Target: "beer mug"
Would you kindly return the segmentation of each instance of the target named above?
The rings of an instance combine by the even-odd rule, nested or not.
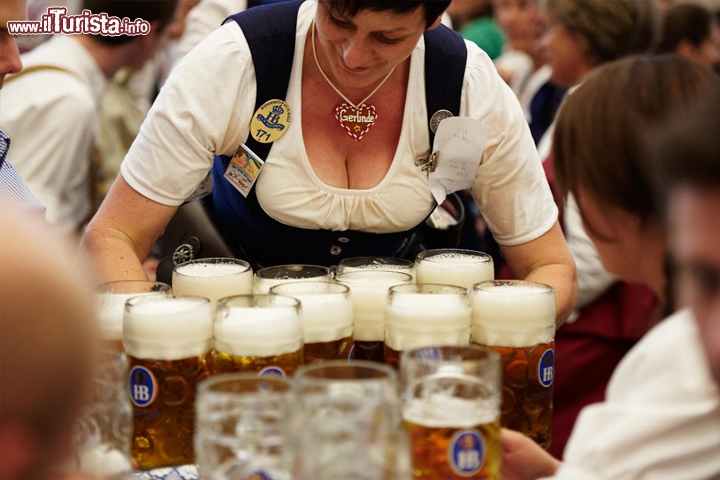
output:
[[[352,334],[353,326],[352,302],[348,286],[332,282],[317,282],[311,281],[280,284],[272,287],[269,293],[289,296],[299,300],[303,318],[304,354],[304,363],[306,364],[338,359],[348,359],[353,343]]]
[[[230,296],[251,294],[253,286],[253,272],[249,263],[243,260],[231,258],[204,258],[185,262],[174,267],[172,278],[172,284],[174,295],[192,295],[205,297],[211,300],[214,313],[216,306],[216,302],[221,298]]]
[[[410,479],[409,451],[401,449],[410,445],[398,434],[399,426],[399,412],[397,378],[396,373],[388,367],[374,362],[360,361],[352,362],[332,361],[322,364],[307,365],[298,370],[294,382],[297,398],[294,426],[294,432],[296,449],[294,457],[294,478],[301,480],[319,480],[354,479],[363,480]]]
[[[524,433],[546,449],[550,446],[552,425],[554,362],[554,341],[556,309],[554,288],[543,284],[516,280],[482,282],[474,286],[472,342],[498,351],[501,355],[503,378],[502,426]]]
[[[485,253],[477,251],[460,249],[437,249],[420,252],[416,257],[415,263],[417,283],[447,284],[461,286],[471,291],[474,284],[480,282],[494,279],[494,269],[492,257]]]
[[[123,319],[125,303],[128,299],[137,296],[156,294],[170,294],[170,286],[164,283],[151,281],[122,280],[102,283],[94,288],[94,302],[98,323],[100,337],[105,347],[119,352],[123,352]]]
[[[296,369],[303,364],[303,325],[300,308],[300,303],[297,299],[281,295],[266,295],[246,295],[229,297],[219,300],[215,322],[215,350],[213,354],[213,373],[256,372],[261,376],[272,375],[283,377],[292,376]]]
[[[402,411],[403,424],[409,434],[413,471],[416,479],[435,480],[464,479],[468,478],[498,480],[501,458],[499,417],[500,401],[500,357],[497,352],[475,346],[438,346],[410,350],[403,353],[400,365],[400,379],[403,400]]]
[[[256,294],[267,294],[272,286],[284,283],[308,281],[332,281],[332,275],[328,267],[313,265],[295,264],[264,267],[255,273],[254,277],[253,292]]]
[[[91,399],[75,423],[74,434],[77,464],[73,471],[97,477],[110,477],[132,472],[130,441],[132,433],[132,408],[126,381],[127,381],[128,364],[126,356],[116,350],[101,350],[99,360],[95,366],[92,379]]]
[[[195,443],[198,470],[201,478],[214,479],[255,479],[290,480],[290,468],[291,452],[288,434],[293,406],[293,392],[289,381],[276,377],[258,377],[254,374],[243,373],[217,375],[199,382],[197,396],[197,421]]]
[[[209,374],[209,363],[212,344],[212,318],[210,301],[205,297],[159,295],[131,298],[126,303],[123,325],[124,347],[128,357],[130,398],[133,404],[134,427],[132,449],[132,456],[141,470],[194,463],[193,436],[195,417],[195,388],[197,383]]]
[[[384,355],[385,363],[397,369],[403,351],[440,344],[447,345],[465,346],[470,344],[471,310],[469,293],[467,289],[453,285],[421,284],[409,284],[390,287],[386,307]]]
[[[409,274],[398,271],[369,269],[360,271],[347,272],[336,275],[336,282],[346,285],[350,288],[353,305],[353,330],[354,344],[351,354],[352,360],[368,360],[382,363],[384,359],[383,349],[385,316],[385,307],[389,288],[395,285],[411,283],[412,278]]]
[[[383,257],[363,256],[361,257],[352,257],[341,259],[336,266],[336,274],[368,269],[391,270],[397,270],[412,276],[415,282],[415,264],[411,261],[393,257]]]

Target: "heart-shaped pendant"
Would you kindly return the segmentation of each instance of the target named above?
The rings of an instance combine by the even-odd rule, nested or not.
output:
[[[336,108],[336,117],[340,124],[355,141],[359,141],[375,123],[377,116],[375,106],[363,104],[357,108],[347,103],[343,103]]]

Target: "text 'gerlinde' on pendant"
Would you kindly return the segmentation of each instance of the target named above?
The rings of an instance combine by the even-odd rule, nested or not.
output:
[[[356,108],[356,107],[347,103],[343,103],[335,109],[336,117],[340,124],[355,141],[359,141],[375,123],[377,119],[376,108],[372,105],[363,104]]]

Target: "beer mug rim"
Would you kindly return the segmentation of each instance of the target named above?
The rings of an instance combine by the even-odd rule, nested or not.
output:
[[[391,270],[396,269],[392,267],[404,267],[411,268],[414,266],[414,262],[404,259],[395,257],[373,256],[358,256],[356,257],[350,257],[339,260],[338,262],[336,271],[341,274],[341,267],[377,269],[382,270],[385,265]]]
[[[436,294],[449,295],[457,294],[456,295],[466,296],[470,293],[467,288],[455,285],[448,284],[426,283],[418,283],[416,284],[407,284],[395,285],[389,288],[389,292],[390,298],[395,295],[400,294],[438,295]]]
[[[335,280],[340,283],[348,282],[352,284],[356,283],[373,283],[381,279],[372,279],[368,282],[368,275],[380,277],[390,277],[390,282],[393,282],[393,285],[398,284],[406,284],[412,282],[413,278],[412,275],[399,270],[387,269],[364,269],[360,270],[356,270],[339,273],[335,276]]]
[[[189,300],[193,302],[192,309],[202,305],[211,303],[209,298],[196,295],[180,295],[170,294],[161,296],[151,295],[140,295],[129,298],[125,304],[125,309],[133,308],[142,303],[146,303],[163,301]]]
[[[97,284],[93,289],[93,293],[100,295],[124,295],[137,293],[139,295],[150,293],[171,293],[171,286],[163,282],[147,280],[114,280]],[[147,287],[151,285],[150,289],[138,289],[137,286]]]
[[[186,266],[198,264],[231,264],[243,266],[243,270],[238,272],[224,273],[219,273],[212,276],[223,277],[235,275],[252,271],[252,267],[247,261],[230,257],[209,257],[207,258],[196,259],[187,261],[174,266],[173,273],[184,277],[195,277],[195,275],[190,274],[180,271]]]
[[[298,299],[288,295],[267,293],[263,294],[254,294],[234,295],[220,298],[217,303],[217,309],[219,313],[222,309],[235,308],[292,308],[299,312],[301,303]]]
[[[336,282],[319,280],[317,281],[295,282],[280,283],[271,287],[269,291],[269,295],[280,295],[292,297],[294,295],[347,295],[351,291],[347,285]],[[313,286],[323,286],[327,287],[327,291],[311,291]],[[293,290],[294,289],[300,290],[295,292],[281,292],[287,289]]]
[[[198,394],[209,394],[220,397],[233,396],[240,394],[249,394],[260,393],[265,396],[274,394],[279,395],[285,395],[293,392],[293,387],[292,382],[287,379],[275,376],[258,376],[257,372],[239,372],[237,373],[223,373],[210,376],[198,382],[197,389]],[[223,390],[214,389],[220,385],[231,385],[245,382],[249,384],[256,384],[260,391],[256,392],[249,391]],[[267,385],[267,389],[262,387]]]
[[[491,287],[507,287],[520,286],[529,287],[535,291],[531,292],[527,292],[527,295],[542,295],[550,293],[555,293],[555,289],[550,285],[534,281],[509,279],[510,280],[488,280],[477,283],[473,285],[473,292],[483,291],[489,294],[500,293],[501,288],[494,291],[495,289]]]
[[[330,274],[330,268],[324,266],[309,264],[287,264],[265,267],[260,269],[255,272],[255,277],[262,279],[283,279],[285,276],[288,280],[312,278],[327,276]]]
[[[499,353],[493,349],[475,344],[461,346],[457,345],[442,345],[414,348],[402,352],[400,364],[402,370],[412,363],[430,364],[437,363],[466,363],[471,362],[494,363],[500,364],[501,357]],[[429,350],[437,350],[439,358],[428,357],[427,355],[420,355],[421,352],[426,352]],[[450,358],[443,358],[442,352],[446,351],[450,354],[463,355],[457,360]],[[464,357],[469,354],[468,358]]]
[[[303,383],[328,384],[340,382],[364,382],[371,383],[381,380],[388,380],[391,382],[396,382],[398,377],[396,371],[387,365],[376,362],[361,360],[355,360],[350,362],[346,360],[333,360],[325,362],[303,365],[296,370],[293,382],[299,388]],[[344,370],[362,370],[367,372],[371,375],[363,377],[340,376],[340,372]],[[315,376],[317,372],[324,370],[338,374],[338,376]]]
[[[436,261],[433,257],[446,254],[454,254],[482,259],[482,263],[493,263],[492,256],[484,252],[476,250],[447,248],[442,248],[440,249],[433,249],[421,251],[416,255],[415,262],[416,264],[422,261],[428,261],[432,262]]]

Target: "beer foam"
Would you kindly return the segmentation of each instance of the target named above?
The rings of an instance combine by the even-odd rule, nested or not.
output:
[[[213,278],[232,275],[236,275],[245,272],[249,272],[251,273],[247,266],[240,264],[230,262],[226,263],[206,263],[198,262],[196,263],[189,263],[185,265],[181,265],[176,268],[176,273],[180,275],[202,278]]]
[[[80,471],[93,476],[111,476],[118,475],[132,471],[132,466],[128,458],[119,450],[108,444],[102,444],[89,450],[82,451],[79,456]]]
[[[511,326],[500,328],[495,328],[491,326],[473,324],[471,336],[473,343],[486,346],[509,347],[517,348],[530,347],[535,345],[549,343],[553,341],[555,332],[554,324],[545,328],[528,330],[522,326]]]
[[[427,346],[446,344],[451,345],[468,345],[470,338],[471,310],[466,296],[443,294],[404,293],[395,295],[386,308],[385,342],[387,346],[395,350],[400,351]]]
[[[252,293],[253,271],[242,265],[231,263],[191,263],[180,267],[173,274],[173,290],[176,295],[196,295],[208,298],[214,302],[222,298],[235,295],[247,295]]]
[[[473,323],[488,326],[494,326],[500,328],[513,327],[520,327],[528,329],[541,329],[555,324],[556,307],[554,292],[544,287],[525,285],[513,285],[511,286],[492,286],[479,290],[475,290],[472,294],[473,316]]]
[[[122,340],[123,336],[123,319],[125,303],[128,299],[143,294],[127,294],[105,293],[100,293],[95,296],[96,313],[101,337],[106,340]]]
[[[395,285],[411,283],[411,277],[398,271],[368,270],[361,270],[354,272],[340,274],[336,277],[336,281],[349,287],[351,291],[353,310],[353,335],[356,340],[365,341],[384,341],[385,309],[389,288]]]
[[[305,343],[319,343],[332,341],[351,336],[353,329],[353,309],[351,297],[347,295],[333,294],[335,295],[291,295],[301,302],[304,327],[304,337]]]
[[[124,347],[127,354],[137,358],[163,360],[176,360],[203,355],[211,349],[213,329],[211,307],[210,301],[196,297],[153,296],[139,300],[154,300],[135,302],[130,309],[126,307],[123,319]]]
[[[403,420],[409,423],[430,428],[458,428],[467,429],[496,422],[499,418],[499,400],[494,397],[487,399],[464,399],[450,396],[438,395],[430,398],[412,398],[407,401],[402,409]]]
[[[257,357],[267,357],[296,352],[302,348],[303,344],[302,318],[298,316],[296,308],[270,308],[232,307],[220,313],[215,324],[215,348],[220,352],[227,353],[234,356]]]
[[[279,278],[262,278],[255,275],[253,282],[253,290],[254,294],[267,294],[273,286],[285,283],[304,282],[326,281],[330,281],[330,277],[329,273],[324,275],[319,275],[314,277],[300,278],[291,278],[287,277]]]

